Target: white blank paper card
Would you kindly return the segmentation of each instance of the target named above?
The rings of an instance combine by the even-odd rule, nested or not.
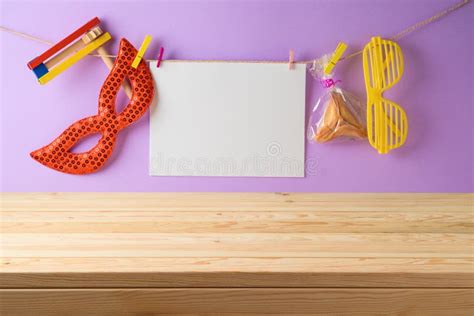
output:
[[[242,176],[265,177],[304,177],[305,115],[305,92],[306,70],[304,65],[296,64],[290,71],[287,64],[281,63],[211,62],[192,62],[164,61],[157,69],[155,61],[149,64],[155,80],[157,101],[151,111],[150,120],[150,175],[157,176]]]

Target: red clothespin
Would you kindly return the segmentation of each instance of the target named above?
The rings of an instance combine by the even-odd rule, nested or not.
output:
[[[294,52],[295,51],[291,50],[289,52],[289,58],[288,69],[291,69],[289,70],[293,69],[294,59]]]
[[[162,47],[160,47],[159,55],[158,57],[157,64],[157,68],[159,68],[161,63],[164,51],[164,48]]]

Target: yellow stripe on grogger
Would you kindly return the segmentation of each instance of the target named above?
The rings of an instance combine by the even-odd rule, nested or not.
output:
[[[46,74],[40,78],[38,80],[40,84],[45,84],[67,69],[86,56],[104,44],[111,39],[111,35],[107,32],[106,32],[95,40],[87,45],[55,67],[53,68]]]
[[[397,104],[383,97],[383,92],[389,89],[400,80],[403,73],[404,68],[402,51],[396,42],[387,40],[383,40],[379,37],[374,37],[365,47],[363,51],[363,60],[364,76],[367,94],[367,130],[369,142],[380,154],[386,154],[391,150],[399,147],[403,145],[407,137],[408,123],[405,111]]]

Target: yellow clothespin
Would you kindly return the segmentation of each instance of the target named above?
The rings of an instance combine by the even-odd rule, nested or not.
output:
[[[149,35],[146,35],[144,40],[142,43],[136,56],[132,63],[132,67],[136,69],[137,68],[145,53],[152,39],[153,38]]]
[[[344,53],[347,48],[347,45],[343,42],[339,42],[338,46],[337,47],[331,57],[328,63],[324,69],[324,73],[327,75],[329,75],[332,71],[335,66]]]

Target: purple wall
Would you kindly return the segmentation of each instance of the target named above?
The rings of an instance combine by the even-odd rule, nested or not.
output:
[[[97,94],[108,72],[100,60],[90,57],[76,65],[47,85],[40,86],[26,65],[29,60],[45,50],[48,46],[0,32],[1,50],[1,116],[0,173],[2,191],[257,191],[424,192],[472,192],[473,188],[473,30],[473,4],[468,6],[399,41],[404,53],[406,70],[401,82],[387,95],[405,108],[409,119],[409,135],[405,146],[383,157],[366,143],[331,144],[307,146],[307,157],[316,163],[316,174],[299,179],[269,178],[202,178],[148,177],[148,116],[120,134],[118,147],[107,167],[95,174],[80,176],[62,174],[46,168],[31,159],[28,152],[46,145],[71,123],[97,111]],[[457,0],[435,1],[366,1],[319,1],[152,1],[135,4],[119,1],[56,2],[52,11],[52,0],[41,3],[15,1],[1,2],[1,24],[55,42],[94,16],[99,16],[115,39],[110,51],[115,50],[118,37],[125,37],[138,47],[146,34],[151,34],[155,39],[146,56],[155,57],[161,44],[165,47],[165,58],[190,59],[287,59],[289,49],[295,49],[297,59],[309,59],[330,51],[342,40],[348,43],[351,51],[360,49],[374,35],[389,36],[452,5]],[[337,73],[344,88],[365,98],[361,57],[340,64]],[[307,109],[323,90],[312,79],[307,86]]]

